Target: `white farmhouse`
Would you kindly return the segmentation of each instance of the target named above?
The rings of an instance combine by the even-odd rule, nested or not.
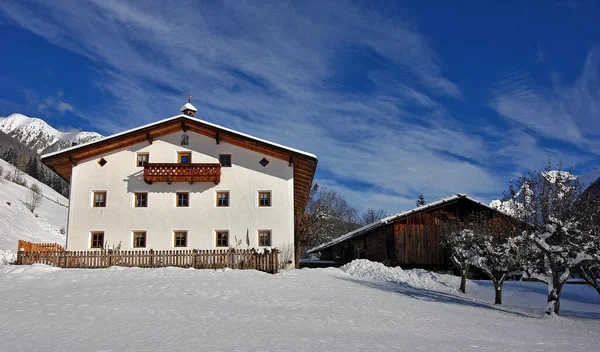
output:
[[[258,248],[262,247],[293,248],[295,219],[304,209],[317,165],[317,159],[315,155],[260,139],[195,118],[195,107],[189,102],[182,107],[182,114],[95,141],[44,155],[42,161],[71,184],[68,227],[66,245],[68,250],[85,250],[120,246],[121,250],[140,249],[181,249]]]

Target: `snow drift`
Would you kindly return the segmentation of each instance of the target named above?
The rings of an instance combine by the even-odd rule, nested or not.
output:
[[[412,287],[439,291],[452,292],[457,292],[456,288],[446,284],[438,274],[422,269],[418,269],[404,270],[399,267],[388,267],[380,263],[371,261],[364,259],[357,259],[341,267],[340,269],[350,275],[370,280],[406,284]]]

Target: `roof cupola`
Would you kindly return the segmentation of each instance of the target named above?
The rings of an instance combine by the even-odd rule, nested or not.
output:
[[[194,105],[191,104],[191,100],[192,96],[190,94],[188,97],[188,102],[181,107],[181,112],[186,115],[189,116],[194,117],[194,115],[197,110]]]

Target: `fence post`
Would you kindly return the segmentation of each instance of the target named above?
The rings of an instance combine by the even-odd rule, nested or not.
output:
[[[19,248],[19,250],[17,254],[17,265],[23,265],[23,257],[24,253],[25,253],[23,248]]]
[[[149,254],[149,263],[151,268],[155,267],[154,266],[154,253],[153,249],[150,249]]]

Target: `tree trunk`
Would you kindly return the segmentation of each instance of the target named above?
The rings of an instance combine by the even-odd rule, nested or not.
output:
[[[560,297],[561,293],[564,283],[557,279],[553,277],[552,279],[552,283],[548,282],[548,296],[547,301],[548,305],[546,313],[549,315],[559,315],[560,309]]]
[[[495,291],[495,300],[494,304],[502,304],[502,286],[498,280],[493,280]]]
[[[461,271],[461,279],[460,290],[462,293],[466,293],[467,275],[468,275],[469,265],[465,265],[463,270],[462,268]]]
[[[297,241],[294,248],[295,253],[294,254],[294,260],[295,268],[298,269],[300,268],[300,261],[302,253],[302,244],[299,242],[301,241]]]

